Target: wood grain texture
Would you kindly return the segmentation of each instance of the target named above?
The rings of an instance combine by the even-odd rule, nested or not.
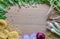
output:
[[[37,8],[33,8],[33,7],[26,8],[24,7],[20,9],[18,6],[14,6],[10,8],[12,9],[8,10],[8,13],[6,14],[8,22],[13,25],[15,26],[13,27],[18,27],[16,28],[20,29],[25,33],[37,32],[41,31],[39,32],[44,32],[45,31],[47,26],[46,27],[46,23],[47,15],[46,17],[47,12],[49,9],[50,8],[46,5],[45,4],[37,6]]]

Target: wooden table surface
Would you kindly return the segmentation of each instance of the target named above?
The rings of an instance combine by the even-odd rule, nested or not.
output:
[[[24,7],[20,9],[18,6],[14,6],[10,8],[12,9],[8,10],[8,13],[6,14],[8,22],[13,25],[15,26],[13,27],[18,27],[16,28],[20,29],[25,33],[38,32],[45,32],[46,30],[46,26],[47,28],[46,24],[47,14],[48,9],[49,11],[49,6],[48,6],[44,4],[43,5],[39,5],[39,7],[37,4],[37,8],[33,8],[31,5],[29,8],[26,8]]]
[[[13,27],[18,27],[16,28],[20,29],[25,33],[38,32],[45,32],[46,30],[46,26],[47,28],[46,24],[47,14],[46,16],[48,9],[49,11],[49,6],[48,6],[44,4],[43,5],[39,5],[39,7],[37,4],[37,8],[33,8],[32,6],[28,8],[23,7],[23,8],[20,9],[18,6],[14,6],[10,8],[12,9],[8,10],[8,13],[6,14],[8,22],[13,25],[15,26]]]
[[[17,6],[12,6],[10,10],[9,9],[7,14],[6,12],[7,19],[5,20],[9,20],[7,22],[12,25],[14,26],[12,27],[15,27],[19,29],[20,31],[21,29],[23,33],[28,33],[37,32],[41,32],[45,33],[47,28],[47,24],[46,26],[47,22],[46,20],[48,16],[47,15],[47,11],[49,10],[49,6],[48,6],[44,4],[40,5],[37,5],[37,8],[33,8],[31,5],[29,8],[22,7],[21,9],[16,5]],[[55,38],[51,38],[53,39],[57,39],[56,36]],[[50,39],[49,37],[48,39]],[[27,6],[26,5],[26,7],[27,7]],[[59,39],[60,39],[60,38],[59,37]]]

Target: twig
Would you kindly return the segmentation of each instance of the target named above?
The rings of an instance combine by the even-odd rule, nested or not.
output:
[[[47,13],[48,16],[53,9],[53,6],[52,1],[54,0],[51,0],[50,3],[51,5]]]
[[[52,18],[54,20],[55,19],[59,19],[60,17],[60,16],[56,16],[58,17]]]

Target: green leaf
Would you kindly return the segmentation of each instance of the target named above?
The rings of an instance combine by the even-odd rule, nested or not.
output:
[[[7,12],[6,9],[1,6],[0,5],[0,10],[6,12]]]
[[[18,5],[20,6],[24,6],[24,2],[22,0],[18,0]]]
[[[0,19],[6,19],[6,16],[2,15],[0,15]]]
[[[31,5],[33,5],[35,1],[36,0],[30,0],[29,3]]]
[[[6,6],[7,7],[11,6],[6,2],[4,0],[0,0],[0,4],[2,4]]]

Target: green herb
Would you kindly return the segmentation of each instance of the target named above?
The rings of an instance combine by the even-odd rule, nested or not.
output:
[[[2,15],[0,15],[0,19],[6,19],[6,16]]]
[[[24,6],[24,2],[22,0],[18,0],[18,5],[20,6]]]
[[[29,3],[31,5],[33,5],[35,2],[35,0],[30,0]]]

